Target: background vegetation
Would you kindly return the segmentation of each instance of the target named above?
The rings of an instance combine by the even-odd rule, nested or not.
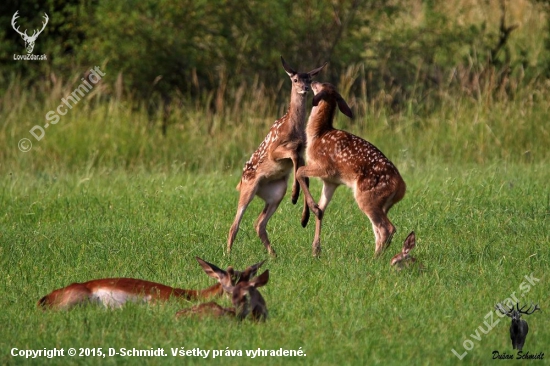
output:
[[[550,160],[549,5],[547,1],[513,0],[246,1],[74,1],[7,1],[0,4],[0,302],[0,364],[22,362],[8,355],[11,347],[35,349],[58,347],[186,347],[248,349],[302,347],[309,356],[297,361],[312,364],[456,364],[451,348],[460,352],[495,304],[517,290],[526,274],[541,279],[521,300],[538,302],[543,310],[528,318],[530,330],[526,345],[531,353],[546,352],[550,340],[547,296],[550,234]],[[318,80],[334,82],[357,115],[353,121],[338,115],[336,125],[372,141],[396,164],[408,185],[407,196],[389,214],[399,230],[390,249],[379,261],[371,257],[375,247],[369,222],[357,209],[349,190],[339,189],[326,215],[322,259],[311,259],[312,225],[305,230],[298,225],[301,207],[285,200],[267,228],[280,257],[266,263],[273,276],[263,292],[272,315],[265,325],[212,320],[173,320],[174,311],[190,304],[172,303],[162,307],[129,306],[115,313],[92,307],[69,312],[38,312],[34,302],[55,288],[94,278],[121,276],[143,278],[185,288],[200,288],[212,283],[193,260],[196,254],[222,266],[244,267],[266,257],[251,225],[262,205],[255,200],[246,215],[231,258],[222,255],[238,197],[235,189],[242,167],[274,121],[286,111],[290,83],[280,64],[279,55],[302,72],[330,61]],[[28,131],[35,125],[45,127],[45,114],[57,107],[96,65],[107,75],[38,142]],[[418,234],[417,258],[427,266],[427,272],[390,272],[388,262],[411,229]],[[465,360],[479,364],[489,362],[495,349],[512,354],[505,321],[477,342]],[[47,54],[48,61],[13,61],[13,54],[24,54],[23,41],[11,28],[11,18],[18,9],[21,28],[39,28],[45,11],[51,19],[36,43],[34,54]],[[139,359],[95,360],[86,358],[73,363],[144,362]],[[33,148],[25,153],[17,148],[22,138],[30,139]],[[148,363],[182,362],[178,359],[146,359]],[[276,364],[293,360],[263,359],[257,362]],[[319,197],[319,182],[313,181],[314,197]]]
[[[340,120],[340,125],[372,140],[394,155],[401,151],[414,158],[486,162],[498,159],[529,161],[547,158],[550,135],[547,118],[550,84],[547,79],[550,48],[547,2],[538,1],[464,0],[441,2],[412,0],[376,1],[312,1],[297,5],[289,1],[235,3],[231,1],[58,1],[4,2],[1,11],[0,49],[6,57],[0,70],[0,142],[7,148],[1,150],[0,169],[32,163],[35,169],[51,169],[54,165],[72,169],[84,164],[106,168],[124,166],[166,169],[238,170],[274,120],[284,113],[288,99],[288,80],[280,65],[279,54],[300,70],[307,70],[329,61],[329,67],[318,79],[336,83],[358,117],[353,121]],[[35,125],[44,126],[46,113],[54,108],[79,85],[89,69],[99,65],[106,75],[93,91],[38,143],[27,132]],[[50,22],[38,39],[34,54],[48,54],[48,62],[13,61],[11,55],[24,53],[22,38],[11,29],[10,18],[17,9],[21,15],[17,23],[24,28],[40,27],[42,11],[49,14]],[[31,158],[14,148],[23,136],[36,143]]]

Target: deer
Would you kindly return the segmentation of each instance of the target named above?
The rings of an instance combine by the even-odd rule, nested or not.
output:
[[[538,304],[530,307],[524,312],[525,305],[520,310],[519,303],[516,303],[516,310],[513,306],[510,308],[506,307],[500,303],[499,303],[494,307],[504,315],[511,317],[510,336],[512,341],[513,349],[517,349],[518,351],[522,351],[526,338],[528,331],[528,324],[524,319],[520,319],[522,314],[529,315],[533,314],[536,310],[540,310]],[[530,309],[533,306],[532,310]]]
[[[234,307],[226,308],[221,306],[216,303],[211,301],[211,302],[204,303],[194,306],[190,308],[183,309],[176,312],[176,318],[196,316],[200,318],[211,317],[229,317],[233,318],[236,317],[236,311]]]
[[[67,310],[79,305],[91,304],[101,304],[107,308],[121,308],[126,302],[143,303],[153,303],[168,300],[172,298],[179,298],[187,300],[206,299],[223,296],[224,288],[218,283],[202,290],[190,290],[172,287],[162,284],[145,280],[132,278],[102,278],[80,283],[73,283],[63,288],[57,289],[38,300],[37,307],[43,309]],[[248,281],[254,276],[265,261],[247,267],[244,271],[235,271],[230,265],[226,271],[230,282],[237,284],[242,281]]]
[[[294,205],[298,200],[300,187],[296,180],[296,173],[299,167],[304,165],[303,155],[306,143],[305,128],[307,94],[310,90],[311,81],[328,63],[306,73],[298,72],[285,62],[281,55],[282,66],[292,82],[290,105],[286,114],[274,122],[268,134],[244,166],[240,182],[237,186],[237,190],[240,191],[237,212],[228,234],[227,249],[228,254],[230,253],[237,234],[239,230],[240,223],[247,208],[256,195],[266,203],[255,223],[255,230],[261,241],[270,255],[276,256],[276,252],[272,247],[266,230],[268,222],[277,209],[286,193],[290,173],[293,168],[294,177],[291,200]],[[303,218],[302,223],[305,228],[309,212],[304,200]]]
[[[183,316],[190,316],[195,315],[201,317],[209,316],[220,317],[225,316],[234,317],[240,320],[244,319],[250,314],[253,321],[265,321],[268,315],[266,303],[263,297],[256,288],[266,285],[269,279],[269,270],[264,271],[262,274],[248,281],[240,281],[235,286],[230,273],[225,271],[210,263],[198,259],[206,273],[211,277],[218,280],[219,283],[227,293],[231,294],[232,308],[225,308],[213,302],[196,305],[191,308],[181,310],[176,313],[176,318]]]
[[[406,238],[403,244],[402,251],[391,258],[390,265],[398,270],[402,270],[404,268],[408,268],[417,265],[420,270],[424,269],[424,266],[413,257],[410,255],[410,251],[416,246],[416,238],[415,233],[413,230]]]
[[[333,128],[333,122],[337,108],[349,118],[353,118],[353,113],[343,98],[331,83],[312,82],[311,87],[314,93],[313,106],[307,123],[306,132],[307,139],[306,158],[307,164],[299,168],[296,174],[307,204],[316,217],[315,235],[312,245],[313,256],[319,256],[321,251],[321,242],[320,238],[323,215],[336,189],[341,185],[345,185],[352,189],[356,203],[371,221],[376,241],[375,257],[378,257],[389,245],[396,230],[387,215],[391,207],[403,198],[406,190],[406,185],[395,165],[377,148],[369,142],[348,132]],[[306,183],[306,178],[319,177],[323,183],[321,196],[318,203],[315,202]],[[307,222],[307,217],[302,216],[302,225]]]
[[[34,30],[33,34],[30,36],[27,35],[27,29],[23,32],[19,31],[19,25],[16,29],[16,21],[18,17],[19,19],[18,11],[16,11],[12,18],[11,24],[13,28],[23,39],[25,43],[25,47],[28,54],[32,53],[37,37],[40,35],[45,28],[47,24],[49,19],[48,15],[44,12],[44,20],[43,25],[41,30]]]

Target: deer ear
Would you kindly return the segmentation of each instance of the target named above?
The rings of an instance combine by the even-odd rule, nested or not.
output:
[[[255,264],[245,269],[241,274],[240,279],[239,277],[239,282],[245,281],[249,281],[250,279],[251,278],[255,276],[259,268],[264,264],[266,260],[263,261]]]
[[[312,77],[316,76],[328,63],[329,62],[325,62],[322,66],[313,70],[309,72],[308,73],[309,76]]]
[[[342,97],[338,95],[337,100],[338,106],[341,112],[345,115],[352,119],[353,119],[353,114],[350,108]]]
[[[312,104],[314,107],[318,106],[319,102],[323,99],[326,93],[323,89],[322,91],[318,93],[313,96]]]
[[[280,56],[282,63],[283,67],[285,71],[289,76],[293,76],[294,75],[298,73],[291,67],[286,62],[282,56]]]
[[[199,263],[208,276],[209,276],[221,282],[222,278],[228,276],[227,272],[210,263],[207,262],[198,257],[196,257],[196,259]]]
[[[258,288],[256,287],[261,287],[267,284],[267,283],[269,279],[269,270],[267,270],[257,277],[252,281],[250,281],[250,283],[253,287]]]
[[[406,254],[412,250],[415,246],[415,234],[413,230],[407,237],[404,242],[403,247],[403,253]]]

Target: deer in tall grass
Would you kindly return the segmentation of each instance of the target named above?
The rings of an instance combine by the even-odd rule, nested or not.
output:
[[[181,298],[186,300],[205,299],[222,296],[224,292],[223,286],[219,283],[202,290],[189,290],[177,288],[149,281],[131,278],[103,278],[81,283],[74,283],[63,288],[58,289],[43,297],[38,301],[37,306],[45,310],[49,309],[66,310],[78,305],[84,305],[90,303],[100,304],[109,308],[119,308],[127,302],[142,303],[151,303],[168,300],[172,298]],[[226,272],[230,282],[235,285],[242,281],[247,282],[256,275],[257,271],[265,261],[247,267],[244,271],[235,271],[232,267],[228,267]]]
[[[273,124],[269,132],[244,167],[241,179],[237,187],[240,192],[237,212],[229,232],[226,252],[230,253],[238,231],[241,220],[248,206],[256,195],[265,201],[265,205],[255,224],[255,229],[262,242],[270,255],[275,256],[275,251],[272,247],[267,234],[266,228],[269,220],[275,212],[286,193],[289,176],[292,168],[294,172],[294,180],[292,188],[292,201],[294,205],[297,201],[299,196],[299,186],[296,180],[296,173],[299,167],[304,165],[303,153],[306,145],[305,127],[307,94],[310,89],[312,78],[318,74],[327,64],[306,73],[298,72],[288,65],[281,55],[282,64],[292,83],[290,105],[287,113]],[[304,210],[302,216],[303,226],[309,216],[309,211],[304,200]]]
[[[345,185],[352,189],[358,206],[370,219],[376,239],[375,255],[379,256],[389,245],[396,230],[387,215],[391,207],[403,198],[406,190],[406,185],[393,163],[378,149],[366,140],[347,132],[333,128],[333,122],[337,108],[349,118],[353,118],[352,111],[333,85],[326,83],[313,82],[311,86],[314,93],[312,110],[306,128],[307,141],[306,156],[307,165],[300,167],[297,173],[297,179],[303,191],[307,204],[316,217],[315,237],[312,246],[314,256],[319,256],[321,249],[320,237],[323,215],[337,187]],[[315,202],[306,183],[308,177],[319,177],[323,183],[321,196],[318,203]],[[302,224],[307,221],[307,217],[302,216]]]
[[[522,314],[529,315],[533,314],[537,310],[541,309],[536,304],[531,311],[531,306],[524,312],[525,305],[520,310],[519,303],[516,303],[516,309],[514,309],[513,304],[511,308],[506,307],[499,303],[494,307],[504,315],[511,317],[510,336],[512,341],[513,349],[517,349],[518,351],[522,351],[528,332],[528,324],[524,319],[520,319]]]
[[[190,308],[181,310],[176,313],[176,317],[196,315],[200,317],[209,316],[219,317],[224,316],[235,317],[242,320],[250,314],[252,319],[256,321],[265,321],[268,314],[266,303],[263,297],[257,289],[267,284],[269,277],[269,270],[264,271],[261,275],[246,281],[240,281],[235,285],[230,273],[221,269],[214,265],[197,258],[202,267],[209,276],[216,279],[226,292],[230,294],[233,307],[225,308],[213,302],[203,303]]]

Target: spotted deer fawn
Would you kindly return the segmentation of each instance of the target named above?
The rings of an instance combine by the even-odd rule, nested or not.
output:
[[[202,267],[209,276],[218,280],[220,284],[227,293],[231,294],[232,308],[225,308],[213,302],[204,303],[190,308],[181,310],[176,313],[176,317],[196,315],[200,317],[209,316],[219,317],[224,316],[236,317],[241,321],[250,314],[252,319],[258,321],[265,321],[267,317],[268,313],[267,307],[264,299],[257,288],[266,285],[269,279],[269,271],[267,270],[253,279],[239,282],[235,285],[230,272],[222,270],[214,265],[197,258]]]
[[[281,56],[282,66],[290,78],[292,83],[289,111],[274,123],[266,137],[244,167],[240,182],[237,187],[240,192],[237,212],[229,232],[227,250],[230,253],[238,231],[241,220],[247,207],[256,195],[265,201],[265,206],[256,221],[255,226],[256,231],[266,249],[271,255],[275,256],[275,252],[271,245],[266,231],[267,223],[278,207],[286,192],[290,171],[294,169],[294,180],[292,190],[292,203],[296,203],[299,196],[299,186],[296,180],[296,172],[299,167],[304,165],[303,153],[306,145],[305,126],[307,93],[310,89],[311,79],[319,73],[326,64],[307,73],[300,73],[291,68]],[[304,201],[303,222],[307,223],[309,211]]]
[[[66,310],[78,305],[93,303],[101,304],[106,307],[119,308],[127,302],[143,303],[165,301],[171,298],[182,298],[187,300],[200,299],[206,299],[223,295],[224,289],[220,283],[214,285],[202,290],[190,290],[175,288],[158,283],[139,279],[127,278],[103,278],[81,283],[74,283],[66,287],[55,290],[38,301],[37,306],[43,309],[53,309]],[[237,284],[242,281],[246,281],[255,276],[257,271],[265,261],[249,266],[244,272],[236,271],[230,266],[226,271],[230,282]]]
[[[376,239],[375,256],[380,255],[389,245],[396,229],[387,217],[388,210],[405,195],[406,186],[396,167],[375,146],[361,138],[345,131],[334,129],[333,124],[337,106],[346,116],[352,118],[352,111],[334,86],[328,83],[313,82],[311,86],[314,93],[312,110],[306,127],[307,141],[306,157],[307,165],[299,168],[297,174],[297,179],[303,191],[307,204],[316,216],[315,238],[312,245],[314,257],[319,255],[321,250],[320,237],[323,215],[337,187],[344,184],[352,189],[358,206],[370,218]],[[318,204],[315,203],[306,183],[306,177],[319,177],[323,183],[322,192]],[[302,225],[306,218],[302,217]]]
[[[495,306],[496,309],[504,315],[511,317],[510,336],[512,341],[513,349],[517,349],[518,351],[522,351],[528,332],[528,325],[526,321],[520,318],[522,314],[529,315],[533,314],[536,310],[540,310],[539,306],[535,304],[531,312],[531,306],[524,312],[525,305],[520,310],[519,303],[516,303],[516,309],[514,309],[513,304],[511,308],[506,307],[500,303]]]

